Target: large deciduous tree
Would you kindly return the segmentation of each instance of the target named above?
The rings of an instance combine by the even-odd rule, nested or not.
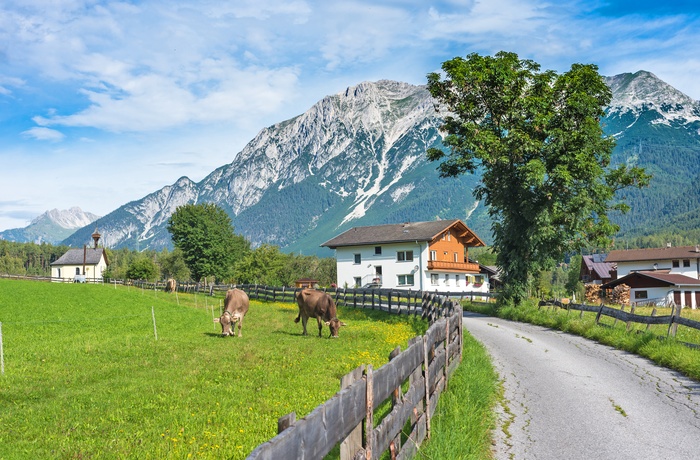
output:
[[[212,203],[190,204],[178,207],[169,220],[167,228],[171,235],[175,247],[181,250],[186,264],[195,280],[199,280],[213,275],[218,281],[225,281],[231,278],[235,263],[243,257],[250,249],[250,244],[242,235],[236,235],[230,218],[223,209]]]
[[[619,228],[607,217],[610,210],[628,211],[628,206],[615,200],[615,192],[626,187],[647,185],[650,177],[640,167],[609,166],[615,139],[604,135],[600,120],[613,95],[594,65],[573,64],[568,72],[541,71],[538,64],[530,60],[522,60],[514,53],[500,52],[493,56],[469,55],[465,58],[457,57],[442,64],[443,73],[428,74],[428,88],[438,107],[445,111],[443,131],[447,134],[443,141],[446,151],[434,148],[427,152],[429,160],[440,160],[439,171],[443,177],[479,172],[483,178],[473,192],[477,200],[483,200],[492,219],[494,246],[504,282],[503,300],[517,304],[525,297],[530,278],[539,271],[550,268],[567,253],[577,251],[588,243],[604,248]]]

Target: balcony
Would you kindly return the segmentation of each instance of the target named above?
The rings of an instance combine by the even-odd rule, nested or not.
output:
[[[441,261],[433,260],[429,260],[427,265],[428,270],[447,270],[464,272],[479,273],[480,269],[479,264],[475,263],[461,262]]]

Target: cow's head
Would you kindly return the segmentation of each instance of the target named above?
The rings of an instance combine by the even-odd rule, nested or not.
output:
[[[225,337],[230,335],[233,336],[234,334],[232,324],[236,324],[232,320],[231,314],[226,310],[219,319],[219,321],[222,327],[222,336]]]
[[[343,322],[339,321],[337,317],[333,317],[330,321],[326,321],[325,324],[329,327],[330,331],[330,337],[334,338],[338,338],[339,336],[339,330],[341,326],[347,325]]]

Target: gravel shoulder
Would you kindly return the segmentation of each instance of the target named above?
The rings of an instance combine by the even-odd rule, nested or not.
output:
[[[486,347],[504,385],[504,399],[499,411],[499,425],[495,432],[495,459],[502,459],[700,459],[700,383],[671,370],[660,367],[644,358],[573,335],[538,326],[465,312],[463,327]]]

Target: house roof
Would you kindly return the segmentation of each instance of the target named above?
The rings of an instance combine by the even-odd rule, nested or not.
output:
[[[391,224],[374,226],[354,227],[344,232],[321,245],[333,249],[339,247],[419,241],[431,241],[448,229],[455,230],[458,237],[465,238],[471,246],[485,246],[482,240],[459,219],[446,220],[423,222],[410,222],[399,224]]]
[[[672,274],[665,270],[661,270],[657,271],[645,271],[633,272],[621,278],[606,283],[601,286],[604,289],[612,288],[620,284],[627,284],[631,286],[635,279],[643,279],[654,280],[670,286],[679,286],[683,285],[700,286],[700,280],[679,274]]]
[[[83,263],[84,253],[85,255],[85,263],[88,265],[97,265],[99,263],[104,251],[102,248],[89,248],[85,251],[84,249],[70,249],[58,259],[50,265],[82,265]],[[105,253],[105,260],[107,263],[107,258]]]
[[[605,261],[608,262],[629,262],[655,260],[683,259],[700,258],[700,247],[696,246],[685,246],[681,247],[675,247],[653,248],[642,249],[616,250],[610,251]]]
[[[616,263],[610,262],[604,262],[605,258],[605,254],[595,254],[591,255],[585,255],[581,257],[588,271],[595,272],[600,279],[612,278],[610,272],[616,269]]]

